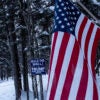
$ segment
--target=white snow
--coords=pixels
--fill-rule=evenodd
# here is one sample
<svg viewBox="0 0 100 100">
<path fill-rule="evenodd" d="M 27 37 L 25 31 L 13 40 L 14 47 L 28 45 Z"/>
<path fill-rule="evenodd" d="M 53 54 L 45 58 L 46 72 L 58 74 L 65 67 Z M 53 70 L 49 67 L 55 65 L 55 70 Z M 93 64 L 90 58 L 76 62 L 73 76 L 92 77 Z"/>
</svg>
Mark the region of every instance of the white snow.
<svg viewBox="0 0 100 100">
<path fill-rule="evenodd" d="M 0 81 L 0 100 L 15 100 L 15 94 L 14 81 L 11 79 L 7 80 L 9 81 Z"/>
<path fill-rule="evenodd" d="M 15 100 L 15 92 L 14 83 L 13 79 L 10 78 L 7 82 L 7 80 L 3 81 L 0 81 L 0 100 Z M 46 97 L 47 87 L 48 75 L 44 75 L 42 76 L 43 78 L 43 84 L 44 96 L 44 100 L 45 100 Z M 30 82 L 29 89 L 30 87 L 29 97 L 30 99 L 28 100 L 33 100 L 33 95 L 32 88 L 31 84 L 32 86 L 31 79 L 30 77 L 29 80 L 29 84 Z M 21 100 L 27 100 L 26 94 L 23 90 L 22 92 L 21 96 Z M 99 90 L 100 90 L 100 76 L 97 76 L 97 82 Z M 37 100 L 39 99 L 34 99 Z"/>
<path fill-rule="evenodd" d="M 7 80 L 3 81 L 0 81 L 0 100 L 15 100 L 15 91 L 14 84 L 14 80 L 10 78 L 7 82 Z M 44 96 L 44 100 L 45 100 L 46 96 L 47 86 L 48 75 L 47 74 L 42 76 L 43 80 L 42 78 L 43 82 L 43 86 Z M 30 75 L 29 78 L 29 100 L 34 100 L 33 98 L 32 85 L 32 81 Z M 26 92 L 22 91 L 21 98 L 21 100 L 27 100 L 27 97 Z M 38 84 L 39 87 L 39 80 L 37 84 Z M 38 100 L 38 99 L 34 99 L 36 100 Z M 38 75 L 37 78 L 38 80 Z"/>
<path fill-rule="evenodd" d="M 94 4 L 100 5 L 100 1 L 98 0 L 92 0 Z"/>
<path fill-rule="evenodd" d="M 53 11 L 54 11 L 54 6 L 50 6 L 49 8 Z"/>
</svg>

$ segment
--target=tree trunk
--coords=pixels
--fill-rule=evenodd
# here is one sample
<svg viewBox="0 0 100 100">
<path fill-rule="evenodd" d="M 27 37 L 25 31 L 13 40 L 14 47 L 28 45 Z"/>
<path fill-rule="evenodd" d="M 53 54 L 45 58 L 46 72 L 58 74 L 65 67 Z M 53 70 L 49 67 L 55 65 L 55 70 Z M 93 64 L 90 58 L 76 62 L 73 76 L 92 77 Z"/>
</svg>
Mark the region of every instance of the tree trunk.
<svg viewBox="0 0 100 100">
<path fill-rule="evenodd" d="M 32 85 L 34 96 L 34 100 L 35 98 L 39 99 L 38 93 L 37 84 L 36 76 L 32 76 Z"/>
<path fill-rule="evenodd" d="M 40 85 L 40 90 L 41 100 L 45 100 L 44 99 L 43 87 L 42 76 L 43 75 L 39 75 Z"/>
<path fill-rule="evenodd" d="M 10 42 L 9 40 L 10 44 L 10 49 L 12 60 L 13 71 L 14 77 L 15 90 L 16 96 L 16 100 L 19 100 L 20 99 L 22 86 L 21 83 L 21 77 L 20 68 L 18 62 L 18 56 L 17 52 L 18 54 L 17 49 L 17 45 L 15 44 L 16 36 L 15 34 L 11 35 L 10 36 Z"/>
<path fill-rule="evenodd" d="M 21 72 L 20 72 L 20 67 L 18 63 L 18 52 L 17 52 L 17 45 L 16 44 L 14 44 L 14 63 L 15 63 L 15 70 L 14 71 L 15 72 L 15 82 L 16 82 L 15 85 L 17 87 L 17 95 L 18 95 L 18 98 L 15 99 L 18 100 L 20 97 L 21 96 L 22 85 L 21 85 Z M 13 37 L 14 40 L 16 40 L 15 35 Z M 14 41 L 15 42 L 15 41 Z"/>
<path fill-rule="evenodd" d="M 24 84 L 23 88 L 24 86 L 24 91 L 28 92 L 27 93 L 27 100 L 29 100 L 29 90 L 28 77 L 28 70 L 27 57 L 27 51 L 25 51 L 26 43 L 26 35 L 23 33 L 21 37 L 22 37 L 22 42 L 23 40 L 22 45 L 22 50 L 23 60 L 22 64 L 23 62 L 23 86 Z M 24 34 L 24 35 L 23 36 L 23 34 Z"/>
</svg>

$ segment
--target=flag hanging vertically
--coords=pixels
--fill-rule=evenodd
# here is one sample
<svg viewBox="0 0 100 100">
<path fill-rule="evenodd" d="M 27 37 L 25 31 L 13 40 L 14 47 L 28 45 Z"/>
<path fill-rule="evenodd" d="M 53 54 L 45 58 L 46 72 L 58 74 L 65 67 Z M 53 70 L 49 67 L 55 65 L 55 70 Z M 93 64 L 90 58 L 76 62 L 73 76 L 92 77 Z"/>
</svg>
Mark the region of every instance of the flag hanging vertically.
<svg viewBox="0 0 100 100">
<path fill-rule="evenodd" d="M 96 83 L 94 67 L 95 67 L 96 50 L 98 42 L 98 41 L 100 38 L 100 29 L 94 24 L 83 14 L 68 0 L 55 0 L 55 18 L 54 33 L 52 37 L 51 55 L 50 60 L 49 80 L 48 83 L 47 100 L 100 100 Z"/>
</svg>

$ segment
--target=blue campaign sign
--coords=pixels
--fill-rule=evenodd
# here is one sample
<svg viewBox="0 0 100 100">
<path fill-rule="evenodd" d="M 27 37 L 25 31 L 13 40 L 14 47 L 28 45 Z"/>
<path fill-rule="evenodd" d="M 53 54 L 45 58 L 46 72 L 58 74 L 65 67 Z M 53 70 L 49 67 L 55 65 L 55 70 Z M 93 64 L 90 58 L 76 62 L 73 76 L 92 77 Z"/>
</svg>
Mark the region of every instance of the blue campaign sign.
<svg viewBox="0 0 100 100">
<path fill-rule="evenodd" d="M 45 60 L 43 59 L 32 59 L 30 63 L 31 67 L 31 71 L 32 75 L 35 75 L 46 74 L 45 65 Z"/>
</svg>

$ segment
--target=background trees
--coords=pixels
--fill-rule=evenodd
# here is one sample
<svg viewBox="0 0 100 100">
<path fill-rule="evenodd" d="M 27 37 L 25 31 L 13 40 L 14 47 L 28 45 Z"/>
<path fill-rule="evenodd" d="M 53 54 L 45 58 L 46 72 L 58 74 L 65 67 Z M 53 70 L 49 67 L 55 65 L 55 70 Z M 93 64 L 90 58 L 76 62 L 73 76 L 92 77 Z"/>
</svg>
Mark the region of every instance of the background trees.
<svg viewBox="0 0 100 100">
<path fill-rule="evenodd" d="M 54 5 L 54 0 L 0 0 L 0 78 L 3 80 L 6 74 L 7 78 L 12 75 L 14 75 L 14 79 L 16 92 L 16 100 L 20 99 L 21 91 L 23 88 L 27 93 L 27 99 L 29 98 L 28 95 L 29 88 L 28 83 L 28 73 L 30 73 L 31 69 L 30 70 L 30 65 L 29 61 L 34 58 L 44 58 L 46 61 L 46 73 L 48 70 L 49 58 L 51 42 L 51 35 L 53 27 L 54 6 Z M 99 10 L 100 6 L 96 4 L 95 4 L 90 0 L 79 0 L 97 17 L 98 21 L 100 17 L 100 12 Z M 35 75 L 33 75 L 32 78 L 33 83 L 34 97 L 38 98 L 37 85 L 37 80 Z M 99 68 L 99 58 L 100 60 L 99 51 L 99 46 L 98 49 L 96 63 L 96 72 L 98 72 Z M 93 20 L 94 20 L 86 11 L 77 4 L 77 2 L 75 3 L 79 8 L 80 10 Z M 39 76 L 41 88 L 41 94 L 43 90 L 42 89 L 42 77 L 41 75 Z M 23 76 L 23 85 L 22 87 L 21 80 Z M 43 100 L 43 95 L 42 93 L 41 95 L 41 96 Z M 98 23 L 97 23 L 98 25 L 100 24 Z M 95 9 L 95 13 L 94 11 Z"/>
<path fill-rule="evenodd" d="M 53 18 L 52 20 L 53 14 L 53 10 L 49 7 L 51 7 L 52 3 L 45 0 L 24 0 L 1 0 L 0 3 L 0 36 L 2 40 L 0 42 L 0 58 L 1 56 L 0 63 L 0 70 L 4 70 L 0 72 L 1 78 L 2 79 L 3 79 L 5 74 L 1 73 L 5 71 L 8 67 L 10 69 L 9 73 L 14 75 L 15 88 L 16 92 L 16 100 L 18 100 L 20 97 L 22 88 L 23 87 L 24 90 L 27 91 L 27 99 L 29 98 L 28 95 L 29 88 L 28 87 L 28 73 L 30 73 L 30 68 L 29 63 L 30 59 L 35 58 L 45 58 L 46 62 L 46 72 L 48 69 L 49 58 L 50 46 L 50 34 L 52 30 L 52 26 Z M 33 83 L 34 95 L 37 99 L 38 98 L 37 87 L 36 88 L 37 83 L 36 76 L 32 76 Z M 41 91 L 43 91 L 42 88 L 42 77 L 40 74 L 39 78 L 41 82 L 40 83 L 41 87 Z M 21 81 L 21 74 L 23 77 L 23 86 L 22 86 Z M 41 94 L 42 99 L 43 98 L 43 94 Z M 45 42 L 44 40 L 45 38 Z M 45 51 L 45 55 L 44 53 Z"/>
</svg>

